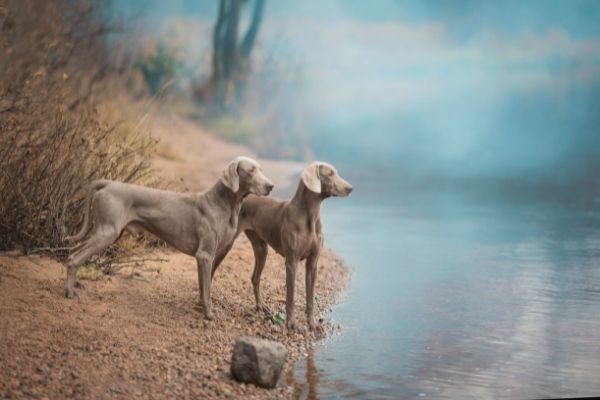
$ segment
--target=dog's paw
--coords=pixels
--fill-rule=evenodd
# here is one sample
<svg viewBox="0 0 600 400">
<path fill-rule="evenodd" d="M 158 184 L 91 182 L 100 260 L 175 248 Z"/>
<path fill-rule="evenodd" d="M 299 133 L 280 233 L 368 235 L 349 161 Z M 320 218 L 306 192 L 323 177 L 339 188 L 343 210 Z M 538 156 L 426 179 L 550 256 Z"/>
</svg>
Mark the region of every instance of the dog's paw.
<svg viewBox="0 0 600 400">
<path fill-rule="evenodd" d="M 264 304 L 260 304 L 256 307 L 258 311 L 263 313 L 265 316 L 270 318 L 271 317 L 274 315 L 273 311 L 267 306 L 263 303 Z"/>
<path fill-rule="evenodd" d="M 287 329 L 292 330 L 296 330 L 298 326 L 294 317 L 287 319 L 286 325 Z"/>
<path fill-rule="evenodd" d="M 77 297 L 79 297 L 78 293 L 74 290 L 65 289 L 65 297 L 69 299 L 79 298 Z"/>
<path fill-rule="evenodd" d="M 210 321 L 214 320 L 214 313 L 212 311 L 208 311 L 206 312 L 205 313 L 205 319 Z"/>
</svg>

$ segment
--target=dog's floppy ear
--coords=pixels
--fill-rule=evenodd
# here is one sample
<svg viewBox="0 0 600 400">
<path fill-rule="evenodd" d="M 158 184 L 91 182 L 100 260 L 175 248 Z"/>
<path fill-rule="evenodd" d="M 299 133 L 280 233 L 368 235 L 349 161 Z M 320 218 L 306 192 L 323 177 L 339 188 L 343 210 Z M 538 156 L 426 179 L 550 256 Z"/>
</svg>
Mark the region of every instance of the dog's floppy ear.
<svg viewBox="0 0 600 400">
<path fill-rule="evenodd" d="M 222 172 L 222 174 L 220 178 L 221 182 L 235 193 L 239 190 L 239 179 L 238 170 L 239 160 L 240 159 L 236 158 L 229 163 Z"/>
<path fill-rule="evenodd" d="M 320 163 L 314 162 L 305 168 L 302 173 L 301 178 L 306 187 L 313 192 L 317 193 L 321 193 L 321 181 L 319 173 Z"/>
</svg>

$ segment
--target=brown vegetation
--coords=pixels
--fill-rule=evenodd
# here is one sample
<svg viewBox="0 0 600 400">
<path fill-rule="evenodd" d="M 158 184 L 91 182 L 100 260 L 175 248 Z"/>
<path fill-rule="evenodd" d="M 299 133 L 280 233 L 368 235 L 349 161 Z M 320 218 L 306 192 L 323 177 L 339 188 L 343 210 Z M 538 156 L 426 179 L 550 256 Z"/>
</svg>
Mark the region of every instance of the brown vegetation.
<svg viewBox="0 0 600 400">
<path fill-rule="evenodd" d="M 103 36 L 109 29 L 100 22 L 95 9 L 83 2 L 62 0 L 2 0 L 0 4 L 1 47 L 0 60 L 0 211 L 0 249 L 23 248 L 26 252 L 41 248 L 46 249 L 60 248 L 64 237 L 77 225 L 88 183 L 97 178 L 117 179 L 128 182 L 139 182 L 148 172 L 148 153 L 154 144 L 148 136 L 121 123 L 118 115 L 110 115 L 102 110 L 111 81 L 118 78 L 117 70 L 110 64 Z"/>
</svg>

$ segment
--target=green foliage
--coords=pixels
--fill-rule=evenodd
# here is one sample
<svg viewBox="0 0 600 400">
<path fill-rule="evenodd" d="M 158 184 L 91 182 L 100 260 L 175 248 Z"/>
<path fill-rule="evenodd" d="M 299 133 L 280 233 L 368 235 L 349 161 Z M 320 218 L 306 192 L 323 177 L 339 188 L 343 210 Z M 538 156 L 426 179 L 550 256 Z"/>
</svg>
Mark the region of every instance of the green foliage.
<svg viewBox="0 0 600 400">
<path fill-rule="evenodd" d="M 99 266 L 96 262 L 89 262 L 80 268 L 77 273 L 77 277 L 78 279 L 95 281 L 101 278 L 102 272 Z"/>
<path fill-rule="evenodd" d="M 278 312 L 272 316 L 271 320 L 273 324 L 278 325 L 284 325 L 286 320 L 286 316 L 285 314 L 281 312 Z"/>
<path fill-rule="evenodd" d="M 136 65 L 140 69 L 152 95 L 158 94 L 170 84 L 175 75 L 179 63 L 177 59 L 175 51 L 159 43 L 155 47 L 153 52 L 139 58 Z"/>
</svg>

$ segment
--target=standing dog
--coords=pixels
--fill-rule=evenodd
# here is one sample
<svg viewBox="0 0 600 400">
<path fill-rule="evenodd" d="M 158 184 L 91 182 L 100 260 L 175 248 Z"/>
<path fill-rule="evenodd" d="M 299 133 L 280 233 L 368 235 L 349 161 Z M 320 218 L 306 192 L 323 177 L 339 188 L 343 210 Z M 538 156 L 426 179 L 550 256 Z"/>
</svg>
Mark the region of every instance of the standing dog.
<svg viewBox="0 0 600 400">
<path fill-rule="evenodd" d="M 107 180 L 99 180 L 92 183 L 83 225 L 79 233 L 66 240 L 82 240 L 88 232 L 90 207 L 93 209 L 93 229 L 88 238 L 75 246 L 67 261 L 66 297 L 71 298 L 75 296 L 76 274 L 78 267 L 90 257 L 100 252 L 118 239 L 125 230 L 134 234 L 146 230 L 157 236 L 178 250 L 196 258 L 197 262 L 200 296 L 206 319 L 213 319 L 210 296 L 211 270 L 213 262 L 221 257 L 221 253 L 229 249 L 237 231 L 238 217 L 242 201 L 250 193 L 260 196 L 267 196 L 274 186 L 262 172 L 258 162 L 246 157 L 238 157 L 227 165 L 217 183 L 208 192 L 185 194 L 149 188 Z"/>
<path fill-rule="evenodd" d="M 287 294 L 286 299 L 287 328 L 292 329 L 296 327 L 294 312 L 294 289 L 297 263 L 306 259 L 306 286 L 307 318 L 310 329 L 315 327 L 313 308 L 315 283 L 317 274 L 317 262 L 323 243 L 323 237 L 319 213 L 321 202 L 331 196 L 347 197 L 352 190 L 352 186 L 340 177 L 336 169 L 330 164 L 322 162 L 314 162 L 304 169 L 295 195 L 288 201 L 277 201 L 270 198 L 248 197 L 243 203 L 236 237 L 241 231 L 245 232 L 253 247 L 255 263 L 252 279 L 257 309 L 268 312 L 260 294 L 260 279 L 265 263 L 269 245 L 278 253 L 285 257 Z M 226 253 L 213 265 L 213 275 Z"/>
</svg>

